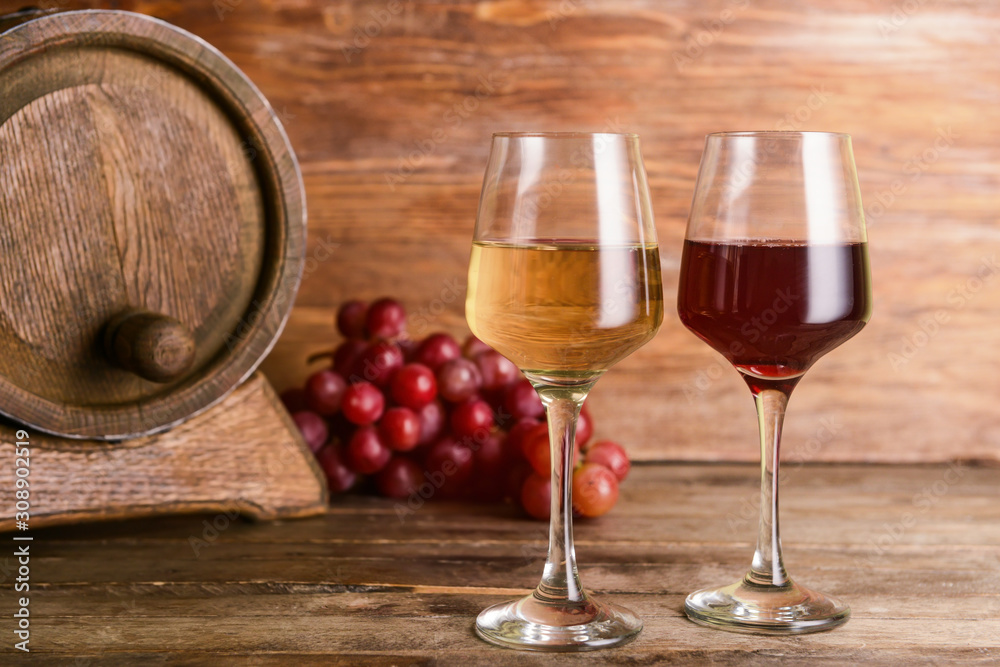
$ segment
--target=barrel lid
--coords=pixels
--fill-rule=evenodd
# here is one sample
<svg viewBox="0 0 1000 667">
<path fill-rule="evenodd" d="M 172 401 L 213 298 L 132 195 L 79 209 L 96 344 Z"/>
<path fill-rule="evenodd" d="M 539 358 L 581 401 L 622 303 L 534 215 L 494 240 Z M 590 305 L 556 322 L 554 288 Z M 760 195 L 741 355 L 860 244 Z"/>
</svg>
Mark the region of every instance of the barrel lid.
<svg viewBox="0 0 1000 667">
<path fill-rule="evenodd" d="M 272 109 L 257 89 L 225 56 L 201 39 L 160 20 L 129 12 L 89 10 L 46 15 L 0 34 L 0 289 L 0 412 L 24 424 L 67 437 L 118 439 L 160 431 L 212 406 L 252 372 L 272 346 L 288 317 L 301 274 L 305 243 L 304 187 L 290 144 Z"/>
</svg>

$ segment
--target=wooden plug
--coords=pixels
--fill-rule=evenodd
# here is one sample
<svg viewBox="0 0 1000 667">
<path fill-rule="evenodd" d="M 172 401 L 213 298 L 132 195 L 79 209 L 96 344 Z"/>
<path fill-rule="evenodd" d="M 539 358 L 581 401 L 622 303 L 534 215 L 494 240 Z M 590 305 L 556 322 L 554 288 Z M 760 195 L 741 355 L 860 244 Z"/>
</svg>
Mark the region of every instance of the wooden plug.
<svg viewBox="0 0 1000 667">
<path fill-rule="evenodd" d="M 113 363 L 147 380 L 160 383 L 167 383 L 179 378 L 190 369 L 195 357 L 195 342 L 191 333 L 180 321 L 165 315 L 139 310 L 131 310 L 118 315 L 109 322 L 105 330 L 105 353 Z"/>
</svg>

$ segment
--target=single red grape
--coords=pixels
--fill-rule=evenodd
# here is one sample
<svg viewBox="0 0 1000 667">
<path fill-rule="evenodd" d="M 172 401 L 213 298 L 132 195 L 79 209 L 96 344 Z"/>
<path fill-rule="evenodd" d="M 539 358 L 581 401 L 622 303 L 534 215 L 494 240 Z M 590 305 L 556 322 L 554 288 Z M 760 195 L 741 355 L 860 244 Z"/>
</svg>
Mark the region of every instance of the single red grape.
<svg viewBox="0 0 1000 667">
<path fill-rule="evenodd" d="M 488 435 L 494 424 L 493 412 L 488 403 L 479 399 L 463 402 L 452 409 L 450 420 L 452 431 L 457 437 L 474 439 L 478 441 L 482 440 Z"/>
<path fill-rule="evenodd" d="M 462 484 L 470 478 L 473 471 L 473 453 L 470 448 L 451 437 L 443 437 L 433 444 L 428 452 L 425 464 L 426 470 L 432 475 L 436 472 L 443 473 L 448 485 L 453 488 Z"/>
<path fill-rule="evenodd" d="M 516 422 L 510 430 L 505 441 L 505 447 L 508 453 L 508 457 L 512 460 L 524 458 L 522 446 L 524 437 L 536 426 L 541 422 L 532 418 L 524 418 Z"/>
<path fill-rule="evenodd" d="M 415 493 L 424 480 L 420 466 L 412 460 L 406 457 L 397 456 L 392 458 L 376 476 L 376 485 L 380 493 L 387 498 L 404 499 Z"/>
<path fill-rule="evenodd" d="M 470 334 L 465 340 L 462 345 L 462 352 L 465 357 L 473 361 L 481 352 L 492 350 L 490 346 L 479 339 L 474 335 Z"/>
<path fill-rule="evenodd" d="M 524 379 L 513 384 L 508 387 L 504 398 L 504 407 L 513 419 L 532 418 L 541 418 L 544 413 L 544 407 L 534 388 L 528 380 Z"/>
<path fill-rule="evenodd" d="M 405 407 L 393 407 L 386 411 L 379 423 L 379 429 L 385 443 L 393 450 L 402 452 L 411 450 L 417 446 L 420 434 L 420 419 L 414 411 Z"/>
<path fill-rule="evenodd" d="M 551 475 L 551 448 L 547 422 L 542 422 L 525 434 L 522 440 L 522 452 L 537 474 Z M 574 447 L 573 456 L 573 466 L 575 467 L 579 460 L 579 450 Z"/>
<path fill-rule="evenodd" d="M 362 380 L 372 383 L 379 387 L 386 387 L 393 376 L 404 364 L 404 356 L 401 349 L 393 342 L 381 340 L 371 343 L 359 357 L 356 363 L 355 372 Z"/>
<path fill-rule="evenodd" d="M 548 475 L 532 474 L 525 479 L 522 485 L 520 495 L 521 505 L 530 516 L 540 520 L 548 520 L 551 512 L 551 483 Z"/>
<path fill-rule="evenodd" d="M 577 447 L 583 449 L 588 441 L 590 440 L 593 434 L 593 422 L 588 410 L 584 407 L 581 411 L 577 421 L 575 437 Z"/>
<path fill-rule="evenodd" d="M 354 471 L 363 474 L 372 474 L 378 472 L 387 464 L 391 457 L 391 451 L 382 440 L 377 430 L 371 426 L 363 426 L 356 429 L 347 446 L 347 462 Z"/>
<path fill-rule="evenodd" d="M 363 339 L 367 337 L 367 334 L 365 326 L 368 310 L 367 304 L 358 300 L 353 300 L 343 303 L 336 314 L 336 324 L 337 328 L 344 337 L 348 339 Z"/>
<path fill-rule="evenodd" d="M 508 467 L 507 451 L 501 437 L 492 434 L 474 446 L 474 452 L 475 474 L 478 481 L 483 482 L 488 479 L 495 480 L 502 480 Z"/>
<path fill-rule="evenodd" d="M 418 363 L 410 363 L 402 367 L 395 375 L 391 383 L 391 394 L 393 399 L 401 405 L 417 410 L 432 401 L 437 396 L 437 382 L 434 373 L 428 367 Z"/>
<path fill-rule="evenodd" d="M 503 485 L 503 492 L 504 498 L 519 503 L 523 484 L 526 479 L 533 474 L 533 470 L 529 464 L 522 459 L 515 460 L 515 462 L 508 466 Z"/>
<path fill-rule="evenodd" d="M 512 384 L 522 377 L 516 365 L 498 352 L 488 349 L 475 356 L 474 360 L 480 371 L 482 378 L 482 388 L 488 391 L 499 390 Z"/>
<path fill-rule="evenodd" d="M 280 394 L 280 398 L 286 409 L 290 413 L 297 412 L 308 408 L 306 401 L 306 392 L 304 388 L 290 388 Z"/>
<path fill-rule="evenodd" d="M 420 423 L 420 433 L 418 441 L 418 446 L 422 446 L 427 445 L 437 440 L 443 432 L 446 421 L 446 413 L 443 406 L 440 401 L 434 400 L 421 407 L 417 413 Z"/>
<path fill-rule="evenodd" d="M 366 381 L 348 386 L 344 393 L 341 409 L 345 417 L 353 423 L 361 426 L 372 424 L 382 416 L 385 405 L 384 396 L 376 386 Z"/>
<path fill-rule="evenodd" d="M 305 386 L 307 404 L 310 409 L 323 416 L 331 416 L 340 411 L 342 399 L 347 386 L 346 380 L 339 374 L 329 369 L 325 369 L 316 372 L 309 377 Z"/>
<path fill-rule="evenodd" d="M 522 453 L 537 474 L 547 476 L 551 474 L 551 450 L 547 424 L 543 422 L 536 425 L 522 437 L 521 442 Z"/>
<path fill-rule="evenodd" d="M 309 447 L 311 451 L 316 452 L 320 450 L 327 441 L 329 435 L 328 428 L 324 420 L 317 414 L 311 411 L 305 410 L 295 412 L 291 415 L 304 440 Z"/>
<path fill-rule="evenodd" d="M 421 342 L 413 356 L 413 361 L 424 364 L 435 371 L 445 363 L 461 356 L 461 349 L 455 339 L 447 333 L 436 333 L 429 336 Z"/>
<path fill-rule="evenodd" d="M 475 363 L 460 357 L 451 360 L 442 365 L 437 371 L 437 380 L 439 393 L 444 399 L 455 403 L 464 401 L 475 395 L 481 385 L 481 378 L 479 370 Z"/>
<path fill-rule="evenodd" d="M 619 482 L 624 481 L 630 470 L 631 464 L 625 450 L 619 443 L 608 440 L 603 440 L 595 443 L 586 451 L 585 462 L 601 464 L 613 472 Z"/>
<path fill-rule="evenodd" d="M 378 338 L 390 338 L 398 336 L 404 332 L 406 327 L 406 314 L 405 309 L 401 303 L 391 298 L 383 298 L 372 303 L 367 312 L 366 327 L 371 337 Z"/>
<path fill-rule="evenodd" d="M 355 372 L 358 360 L 366 349 L 368 348 L 368 344 L 362 340 L 346 340 L 337 347 L 334 353 L 332 369 L 343 377 L 349 379 Z"/>
<path fill-rule="evenodd" d="M 506 455 L 502 437 L 496 434 L 491 434 L 484 439 L 475 441 L 472 446 L 473 452 L 474 469 L 469 488 L 469 498 L 476 502 L 493 503 L 503 499 L 508 469 Z"/>
<path fill-rule="evenodd" d="M 614 473 L 602 465 L 595 463 L 585 463 L 574 472 L 572 483 L 573 509 L 584 517 L 598 517 L 608 512 L 617 501 L 619 493 L 618 481 Z"/>
<path fill-rule="evenodd" d="M 326 475 L 330 492 L 339 493 L 349 490 L 354 484 L 357 478 L 355 472 L 346 465 L 343 459 L 343 451 L 333 446 L 327 446 L 318 452 L 317 457 L 318 463 Z"/>
</svg>

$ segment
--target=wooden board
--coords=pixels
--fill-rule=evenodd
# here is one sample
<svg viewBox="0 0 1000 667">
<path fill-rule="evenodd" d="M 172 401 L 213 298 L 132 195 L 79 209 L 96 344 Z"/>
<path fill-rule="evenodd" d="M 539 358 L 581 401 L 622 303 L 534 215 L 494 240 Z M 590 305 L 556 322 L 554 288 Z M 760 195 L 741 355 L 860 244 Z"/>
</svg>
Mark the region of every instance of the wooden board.
<svg viewBox="0 0 1000 667">
<path fill-rule="evenodd" d="M 657 338 L 602 379 L 591 398 L 598 434 L 619 437 L 637 458 L 751 460 L 757 456 L 752 403 L 736 373 L 682 327 L 672 311 L 683 231 L 704 136 L 708 131 L 780 128 L 851 132 L 869 224 L 875 295 L 874 319 L 862 334 L 817 364 L 793 396 L 785 432 L 785 453 L 791 460 L 940 461 L 955 458 L 1000 458 L 1000 373 L 995 331 L 1000 287 L 993 253 L 1000 235 L 1000 85 L 995 64 L 1000 8 L 982 0 L 928 2 L 680 0 L 341 2 L 238 0 L 198 3 L 125 0 L 116 6 L 157 15 L 194 32 L 221 49 L 261 88 L 284 123 L 303 166 L 311 221 L 305 276 L 290 324 L 263 369 L 279 389 L 302 382 L 307 354 L 330 345 L 332 309 L 346 298 L 397 295 L 408 304 L 415 336 L 441 328 L 462 335 L 465 276 L 472 227 L 491 131 L 628 129 L 641 135 L 657 215 L 668 316 Z M 66 7 L 108 4 L 67 0 Z"/>
<path fill-rule="evenodd" d="M 227 524 L 241 516 L 257 519 L 271 519 L 315 515 L 327 511 L 327 491 L 324 477 L 298 431 L 264 377 L 257 374 L 217 406 L 167 432 L 116 443 L 62 439 L 18 426 L 0 423 L 0 455 L 13 472 L 17 455 L 23 459 L 17 465 L 28 470 L 30 527 L 192 512 L 218 512 L 218 520 Z M 16 491 L 11 473 L 11 483 L 0 487 L 0 531 L 16 529 Z"/>
<path fill-rule="evenodd" d="M 638 640 L 620 649 L 568 656 L 529 654 L 488 646 L 472 634 L 473 617 L 486 605 L 528 591 L 538 580 L 545 553 L 546 529 L 509 508 L 430 502 L 401 518 L 392 500 L 353 496 L 336 498 L 329 516 L 286 523 L 215 522 L 220 515 L 187 516 L 92 526 L 65 526 L 31 533 L 31 649 L 51 665 L 72 665 L 87 660 L 114 665 L 148 663 L 288 665 L 529 665 L 794 664 L 995 664 L 1000 658 L 1000 470 L 968 466 L 805 466 L 789 470 L 782 491 L 782 531 L 788 569 L 798 581 L 846 599 L 854 612 L 846 625 L 831 632 L 790 638 L 737 635 L 695 626 L 682 616 L 683 597 L 694 588 L 724 583 L 741 576 L 750 561 L 755 525 L 752 509 L 757 473 L 752 465 L 638 465 L 623 486 L 623 497 L 609 516 L 575 524 L 581 575 L 586 586 L 637 611 L 646 623 Z M 0 559 L 0 575 L 10 577 L 12 558 Z"/>
</svg>

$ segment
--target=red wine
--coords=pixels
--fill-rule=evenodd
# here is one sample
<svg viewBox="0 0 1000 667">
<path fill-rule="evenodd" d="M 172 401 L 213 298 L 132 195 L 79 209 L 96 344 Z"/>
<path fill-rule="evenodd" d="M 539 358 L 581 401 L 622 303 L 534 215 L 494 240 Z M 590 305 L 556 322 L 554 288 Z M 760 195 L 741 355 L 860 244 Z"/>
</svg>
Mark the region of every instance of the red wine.
<svg viewBox="0 0 1000 667">
<path fill-rule="evenodd" d="M 721 243 L 685 241 L 678 294 L 678 312 L 684 325 L 722 354 L 748 378 L 787 380 L 801 376 L 819 357 L 846 341 L 860 331 L 871 315 L 871 290 L 866 243 L 812 244 L 776 241 Z"/>
</svg>

